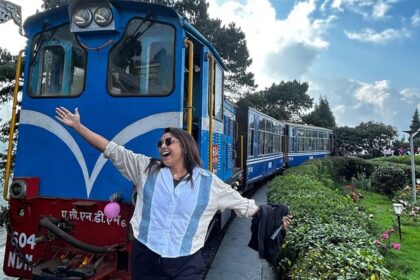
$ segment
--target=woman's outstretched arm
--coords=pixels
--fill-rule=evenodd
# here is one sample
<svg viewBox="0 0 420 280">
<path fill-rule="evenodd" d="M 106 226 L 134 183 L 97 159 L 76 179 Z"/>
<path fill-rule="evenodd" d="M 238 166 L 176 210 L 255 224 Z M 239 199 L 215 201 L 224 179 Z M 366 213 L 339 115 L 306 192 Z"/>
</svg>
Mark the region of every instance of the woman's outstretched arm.
<svg viewBox="0 0 420 280">
<path fill-rule="evenodd" d="M 101 152 L 104 152 L 106 147 L 109 142 L 106 138 L 92 131 L 81 123 L 80 119 L 80 115 L 77 107 L 73 113 L 72 113 L 63 107 L 56 107 L 56 118 L 62 123 L 72 128 L 77 132 L 90 144 Z"/>
</svg>

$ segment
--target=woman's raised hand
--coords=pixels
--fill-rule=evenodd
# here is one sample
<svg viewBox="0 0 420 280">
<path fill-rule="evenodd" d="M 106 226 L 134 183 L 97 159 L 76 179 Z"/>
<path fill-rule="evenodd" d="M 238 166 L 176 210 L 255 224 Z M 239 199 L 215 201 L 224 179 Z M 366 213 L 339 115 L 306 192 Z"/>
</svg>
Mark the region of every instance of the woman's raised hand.
<svg viewBox="0 0 420 280">
<path fill-rule="evenodd" d="M 74 113 L 72 113 L 65 108 L 63 107 L 57 107 L 56 110 L 56 118 L 61 122 L 70 127 L 75 128 L 80 125 L 80 116 L 78 110 L 78 108 L 75 109 Z"/>
</svg>

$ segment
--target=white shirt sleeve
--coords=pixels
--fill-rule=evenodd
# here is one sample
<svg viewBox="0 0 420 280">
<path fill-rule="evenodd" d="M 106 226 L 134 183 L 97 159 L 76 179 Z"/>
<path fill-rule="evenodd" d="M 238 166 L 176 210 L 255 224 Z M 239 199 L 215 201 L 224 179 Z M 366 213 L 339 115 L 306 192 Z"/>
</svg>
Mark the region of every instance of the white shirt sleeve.
<svg viewBox="0 0 420 280">
<path fill-rule="evenodd" d="M 122 175 L 135 184 L 137 184 L 140 177 L 142 173 L 145 173 L 145 170 L 151 159 L 151 158 L 142 154 L 137 154 L 119 145 L 114 142 L 110 141 L 107 146 L 103 154 L 105 158 L 110 159 L 114 166 L 120 171 Z"/>
<path fill-rule="evenodd" d="M 212 174 L 213 178 L 213 186 L 216 190 L 217 194 L 218 210 L 223 211 L 226 209 L 230 209 L 234 210 L 236 214 L 240 217 L 251 217 L 259 210 L 259 206 L 257 205 L 253 199 L 249 199 L 242 197 L 240 193 L 232 188 L 231 186 L 225 183 L 219 178 L 216 175 Z"/>
</svg>

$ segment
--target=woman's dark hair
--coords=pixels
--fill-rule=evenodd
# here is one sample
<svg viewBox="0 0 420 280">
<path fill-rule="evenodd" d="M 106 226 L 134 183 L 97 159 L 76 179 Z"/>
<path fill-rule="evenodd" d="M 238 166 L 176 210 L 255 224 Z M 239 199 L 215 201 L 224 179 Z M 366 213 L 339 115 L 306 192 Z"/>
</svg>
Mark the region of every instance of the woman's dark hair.
<svg viewBox="0 0 420 280">
<path fill-rule="evenodd" d="M 173 127 L 169 127 L 165 128 L 163 133 L 171 133 L 175 138 L 179 140 L 183 151 L 184 155 L 185 166 L 189 175 L 189 179 L 192 183 L 192 172 L 195 167 L 201 167 L 201 160 L 199 154 L 197 145 L 193 137 L 189 133 L 182 129 Z M 149 173 L 153 171 L 164 167 L 163 162 L 157 159 L 152 159 L 148 165 L 146 169 Z"/>
</svg>

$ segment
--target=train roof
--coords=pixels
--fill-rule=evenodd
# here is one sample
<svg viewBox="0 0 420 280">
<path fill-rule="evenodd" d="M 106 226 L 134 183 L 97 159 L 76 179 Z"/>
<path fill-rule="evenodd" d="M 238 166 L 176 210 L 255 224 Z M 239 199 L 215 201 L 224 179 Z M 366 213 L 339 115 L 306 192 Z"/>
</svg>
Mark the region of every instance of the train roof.
<svg viewBox="0 0 420 280">
<path fill-rule="evenodd" d="M 264 113 L 259 111 L 256 109 L 252 107 L 247 107 L 250 109 L 248 110 L 254 111 L 252 112 L 258 115 L 264 116 L 264 117 L 273 121 L 276 122 L 280 123 L 285 124 L 285 122 L 281 121 L 270 116 Z"/>
<path fill-rule="evenodd" d="M 332 129 L 325 128 L 311 125 L 304 124 L 300 124 L 291 122 L 283 122 L 284 124 L 295 127 L 302 128 L 314 129 L 328 131 L 332 132 Z"/>
<path fill-rule="evenodd" d="M 91 0 L 88 4 L 109 2 L 117 8 L 122 5 L 129 6 L 133 6 L 133 10 L 140 5 L 146 7 L 145 11 L 146 10 L 157 13 L 162 14 L 169 17 L 177 18 L 179 21 L 181 27 L 183 28 L 199 41 L 209 48 L 218 63 L 222 66 L 224 70 L 228 70 L 221 57 L 213 45 L 198 31 L 188 22 L 188 20 L 179 14 L 172 8 L 164 5 L 149 3 L 133 1 L 113 0 L 110 1 L 106 0 Z M 26 33 L 30 25 L 34 24 L 42 20 L 57 16 L 57 14 L 65 13 L 70 10 L 74 10 L 76 5 L 81 4 L 87 2 L 84 0 L 75 0 L 69 5 L 65 5 L 61 7 L 38 13 L 27 18 L 24 23 L 24 29 Z"/>
</svg>

